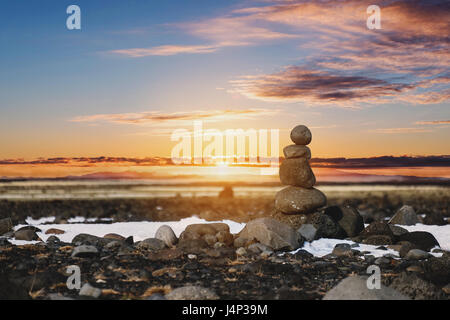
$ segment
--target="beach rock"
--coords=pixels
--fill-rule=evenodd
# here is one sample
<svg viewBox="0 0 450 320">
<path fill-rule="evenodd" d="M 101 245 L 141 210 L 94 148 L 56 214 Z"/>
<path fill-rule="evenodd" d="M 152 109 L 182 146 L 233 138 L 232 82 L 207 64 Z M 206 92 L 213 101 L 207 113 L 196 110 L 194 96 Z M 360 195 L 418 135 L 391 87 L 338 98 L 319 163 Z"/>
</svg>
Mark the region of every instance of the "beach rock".
<svg viewBox="0 0 450 320">
<path fill-rule="evenodd" d="M 362 243 L 372 245 L 389 245 L 393 244 L 393 242 L 392 238 L 386 235 L 372 235 L 362 240 Z"/>
<path fill-rule="evenodd" d="M 409 231 L 399 226 L 393 225 L 389 225 L 390 228 L 394 236 L 397 237 L 404 234 L 408 233 Z"/>
<path fill-rule="evenodd" d="M 315 240 L 316 235 L 317 233 L 317 229 L 311 224 L 303 224 L 297 231 L 305 240 L 310 242 L 314 240 Z"/>
<path fill-rule="evenodd" d="M 236 255 L 239 256 L 246 256 L 248 254 L 246 249 L 243 247 L 241 247 L 236 250 Z"/>
<path fill-rule="evenodd" d="M 88 234 L 82 234 L 84 233 L 80 234 L 79 234 L 72 239 L 72 244 L 77 245 L 84 245 L 103 246 L 112 241 L 115 239 L 111 239 L 103 238 Z"/>
<path fill-rule="evenodd" d="M 286 159 L 297 158 L 302 158 L 311 159 L 311 153 L 310 149 L 306 146 L 300 145 L 287 145 L 283 150 L 284 155 Z"/>
<path fill-rule="evenodd" d="M 283 185 L 287 185 L 306 188 L 312 188 L 316 182 L 316 179 L 313 172 L 310 167 L 308 161 L 304 158 L 296 158 L 292 159 L 284 159 L 280 166 L 279 171 L 280 180 Z"/>
<path fill-rule="evenodd" d="M 105 235 L 104 234 L 103 238 L 108 239 L 116 240 L 121 241 L 125 241 L 126 238 L 118 234 L 114 233 L 109 233 Z"/>
<path fill-rule="evenodd" d="M 394 236 L 389 224 L 384 221 L 375 221 L 368 225 L 359 235 L 362 239 L 365 239 L 371 236 L 378 235 L 383 235 L 387 236 L 391 238 L 392 242 L 394 241 Z"/>
<path fill-rule="evenodd" d="M 234 193 L 232 187 L 230 186 L 225 186 L 223 190 L 219 193 L 218 197 L 224 199 L 232 199 L 234 197 Z"/>
<path fill-rule="evenodd" d="M 308 219 L 308 215 L 304 214 L 285 214 L 277 210 L 273 210 L 275 211 L 271 213 L 270 217 L 283 223 L 287 224 L 296 230 L 301 227 L 304 223 L 306 223 Z"/>
<path fill-rule="evenodd" d="M 230 232 L 224 231 L 220 231 L 215 235 L 216 237 L 218 242 L 223 243 L 228 246 L 232 245 L 234 241 L 234 237 L 233 236 Z"/>
<path fill-rule="evenodd" d="M 98 288 L 96 288 L 92 286 L 88 283 L 85 283 L 81 288 L 79 292 L 79 295 L 83 297 L 87 297 L 96 299 L 100 297 L 102 293 L 102 290 Z"/>
<path fill-rule="evenodd" d="M 198 254 L 202 253 L 204 249 L 208 248 L 208 244 L 202 239 L 182 239 L 181 237 L 179 243 L 178 241 L 177 249 L 178 249 L 185 253 L 190 254 Z"/>
<path fill-rule="evenodd" d="M 406 234 L 403 234 L 397 237 L 398 241 L 407 241 L 413 243 L 417 248 L 422 250 L 424 251 L 428 251 L 434 247 L 437 246 L 441 247 L 440 246 L 438 242 L 434 236 L 431 233 L 423 231 L 413 231 L 415 232 L 410 232 Z"/>
<path fill-rule="evenodd" d="M 268 218 L 261 218 L 249 221 L 239 235 L 248 239 L 255 239 L 261 243 L 275 250 L 287 250 L 291 251 L 297 249 L 303 244 L 303 240 L 299 234 L 290 226 L 274 219 Z"/>
<path fill-rule="evenodd" d="M 390 288 L 394 289 L 410 297 L 415 300 L 436 300 L 444 298 L 441 291 L 437 287 L 431 283 L 422 279 L 415 274 L 409 274 L 403 271 L 399 276 L 394 278 L 390 286 Z"/>
<path fill-rule="evenodd" d="M 64 234 L 65 232 L 64 230 L 53 228 L 48 229 L 45 233 L 46 234 Z"/>
<path fill-rule="evenodd" d="M 173 290 L 164 297 L 169 300 L 218 300 L 219 298 L 215 292 L 207 288 L 202 287 L 198 286 L 185 286 L 183 287 L 177 288 Z"/>
<path fill-rule="evenodd" d="M 380 289 L 368 289 L 367 281 L 368 279 L 367 277 L 357 276 L 349 276 L 341 281 L 339 284 L 332 289 L 324 296 L 323 300 L 410 300 L 408 297 L 393 289 L 382 285 Z"/>
<path fill-rule="evenodd" d="M 348 237 L 353 237 L 359 234 L 364 228 L 364 221 L 362 217 L 359 213 L 357 209 L 349 206 L 332 206 L 325 209 L 324 213 L 332 218 L 336 222 L 337 222 L 346 233 Z"/>
<path fill-rule="evenodd" d="M 25 227 L 26 228 L 22 228 L 14 232 L 14 238 L 17 240 L 34 241 L 39 239 L 39 238 L 35 231 L 31 229 L 29 229 Z"/>
<path fill-rule="evenodd" d="M 350 244 L 344 243 L 340 243 L 342 244 L 336 244 L 332 252 L 332 254 L 338 257 L 351 257 L 354 255 Z"/>
<path fill-rule="evenodd" d="M 326 196 L 320 191 L 316 189 L 307 189 L 299 187 L 290 186 L 281 190 L 276 194 L 275 203 L 275 208 L 280 211 L 286 214 L 304 214 L 312 212 L 318 208 L 324 206 L 326 203 Z"/>
<path fill-rule="evenodd" d="M 408 205 L 404 205 L 398 210 L 394 216 L 390 219 L 389 224 L 408 225 L 414 225 L 418 223 L 419 223 L 419 221 L 417 215 L 415 211 L 412 207 Z"/>
<path fill-rule="evenodd" d="M 307 223 L 313 225 L 317 230 L 315 239 L 324 238 L 345 239 L 346 235 L 345 231 L 341 228 L 339 224 L 329 217 L 329 216 L 319 212 L 309 215 Z"/>
<path fill-rule="evenodd" d="M 399 252 L 399 256 L 402 258 L 406 257 L 407 254 L 410 250 L 418 248 L 417 247 L 417 246 L 410 242 L 406 241 L 402 241 L 397 243 L 401 245 Z"/>
<path fill-rule="evenodd" d="M 91 258 L 97 256 L 99 252 L 97 248 L 95 246 L 87 245 L 81 245 L 76 247 L 75 247 L 72 252 L 72 257 L 85 258 Z"/>
<path fill-rule="evenodd" d="M 12 220 L 9 218 L 3 218 L 5 219 L 0 219 L 0 235 L 2 235 L 12 230 L 13 224 L 12 225 Z"/>
<path fill-rule="evenodd" d="M 162 225 L 164 226 L 159 227 L 157 231 L 156 230 L 155 238 L 160 240 L 164 242 L 167 247 L 171 247 L 175 245 L 176 244 L 178 240 L 173 230 L 170 226 L 166 225 Z"/>
<path fill-rule="evenodd" d="M 183 234 L 189 235 L 193 235 L 193 234 L 201 236 L 208 234 L 215 235 L 219 232 L 221 231 L 225 231 L 229 232 L 229 227 L 227 224 L 223 223 L 205 223 L 203 224 L 194 224 L 188 225 L 184 231 L 183 230 Z M 182 237 L 180 234 L 180 238 Z"/>
<path fill-rule="evenodd" d="M 427 213 L 423 219 L 423 223 L 427 225 L 435 225 L 442 226 L 447 224 L 447 223 L 444 219 L 441 213 L 433 211 L 434 212 Z"/>
<path fill-rule="evenodd" d="M 139 242 L 136 246 L 137 249 L 142 250 L 146 250 L 157 251 L 166 248 L 166 244 L 161 240 L 154 238 L 149 238 Z"/>
<path fill-rule="evenodd" d="M 247 249 L 249 250 L 248 251 L 258 254 L 267 251 L 271 251 L 271 248 L 260 243 L 256 243 L 249 245 Z"/>
<path fill-rule="evenodd" d="M 428 258 L 432 255 L 431 254 L 425 251 L 418 249 L 412 249 L 410 250 L 409 250 L 405 257 L 405 259 L 410 260 L 423 260 Z"/>
<path fill-rule="evenodd" d="M 311 142 L 312 138 L 312 136 L 311 132 L 306 126 L 302 125 L 297 125 L 299 126 L 294 127 L 291 132 L 290 137 L 293 142 L 298 145 L 307 145 Z"/>
<path fill-rule="evenodd" d="M 435 284 L 440 285 L 445 285 L 450 283 L 450 258 L 447 256 L 443 256 L 439 258 L 435 257 L 430 258 L 422 262 L 422 267 L 424 271 L 424 277 Z"/>
</svg>

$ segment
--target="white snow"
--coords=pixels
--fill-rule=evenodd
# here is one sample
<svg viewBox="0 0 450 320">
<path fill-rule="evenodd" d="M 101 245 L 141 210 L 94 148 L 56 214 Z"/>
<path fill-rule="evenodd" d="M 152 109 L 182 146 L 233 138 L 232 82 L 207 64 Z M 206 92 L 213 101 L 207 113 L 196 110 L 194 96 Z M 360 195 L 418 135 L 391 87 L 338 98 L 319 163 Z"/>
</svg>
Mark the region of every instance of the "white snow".
<svg viewBox="0 0 450 320">
<path fill-rule="evenodd" d="M 81 223 L 86 221 L 90 222 L 95 220 L 78 217 L 69 220 L 69 222 L 78 222 L 80 223 L 61 224 L 45 224 L 54 221 L 54 217 L 43 218 L 35 220 L 31 218 L 26 219 L 27 223 L 39 228 L 43 231 L 38 233 L 39 237 L 45 242 L 50 235 L 44 234 L 48 229 L 53 228 L 64 230 L 65 233 L 56 236 L 65 242 L 71 242 L 74 237 L 80 233 L 84 233 L 102 237 L 109 233 L 115 233 L 126 237 L 133 236 L 135 241 L 139 241 L 149 238 L 154 237 L 158 228 L 163 225 L 169 225 L 178 237 L 187 225 L 199 223 L 214 223 L 221 222 L 229 225 L 231 234 L 239 233 L 245 227 L 245 223 L 240 223 L 229 220 L 215 221 L 206 221 L 195 216 L 178 221 L 162 222 L 150 222 L 146 221 L 136 222 L 120 222 L 107 224 L 95 223 L 87 224 Z M 413 226 L 400 226 L 410 231 L 427 231 L 434 235 L 440 244 L 442 249 L 450 251 L 450 225 L 441 226 L 417 224 Z M 331 239 L 322 238 L 311 242 L 306 242 L 302 248 L 317 257 L 321 257 L 331 253 L 336 244 L 343 243 L 354 244 L 355 242 L 347 240 Z M 388 254 L 392 254 L 398 257 L 398 252 L 391 249 L 385 250 L 375 249 L 380 246 L 360 244 L 353 249 L 357 250 L 370 252 L 368 254 L 378 257 Z M 11 243 L 18 245 L 30 244 L 37 243 L 37 241 L 25 241 L 10 239 Z M 26 225 L 18 225 L 14 229 L 16 230 Z M 436 256 L 443 255 L 439 253 L 432 253 Z M 294 253 L 299 250 L 295 250 L 290 253 Z"/>
</svg>

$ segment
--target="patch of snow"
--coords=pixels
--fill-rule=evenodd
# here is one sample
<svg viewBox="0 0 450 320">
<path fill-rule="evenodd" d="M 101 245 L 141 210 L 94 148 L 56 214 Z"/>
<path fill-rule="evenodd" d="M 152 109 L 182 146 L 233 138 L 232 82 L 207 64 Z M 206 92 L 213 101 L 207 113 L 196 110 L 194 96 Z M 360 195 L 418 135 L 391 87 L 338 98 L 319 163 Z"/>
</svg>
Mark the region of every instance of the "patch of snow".
<svg viewBox="0 0 450 320">
<path fill-rule="evenodd" d="M 448 224 L 443 226 L 431 225 L 417 224 L 412 226 L 408 226 L 398 225 L 401 227 L 409 231 L 409 232 L 418 231 L 425 231 L 431 233 L 436 239 L 440 245 L 441 249 L 445 250 L 450 251 L 450 224 Z"/>
<path fill-rule="evenodd" d="M 41 224 L 54 222 L 55 218 L 56 217 L 45 217 L 37 219 L 33 219 L 32 217 L 29 217 L 24 220 L 30 225 L 39 225 Z"/>
</svg>

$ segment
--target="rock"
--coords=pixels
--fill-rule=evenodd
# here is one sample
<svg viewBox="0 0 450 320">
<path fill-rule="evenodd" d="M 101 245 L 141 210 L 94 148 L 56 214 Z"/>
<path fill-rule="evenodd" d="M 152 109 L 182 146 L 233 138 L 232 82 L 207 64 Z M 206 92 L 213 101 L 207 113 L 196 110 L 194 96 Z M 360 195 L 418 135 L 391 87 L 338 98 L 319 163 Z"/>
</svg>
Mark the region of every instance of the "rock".
<svg viewBox="0 0 450 320">
<path fill-rule="evenodd" d="M 283 223 L 287 224 L 296 230 L 308 221 L 308 216 L 304 214 L 294 214 L 288 215 L 276 210 L 274 210 L 270 217 Z"/>
<path fill-rule="evenodd" d="M 180 240 L 177 246 L 177 248 L 181 250 L 182 252 L 190 254 L 198 254 L 202 253 L 204 249 L 208 248 L 208 244 L 202 239 L 181 239 L 180 237 Z"/>
<path fill-rule="evenodd" d="M 443 299 L 442 292 L 431 283 L 423 280 L 415 274 L 407 274 L 406 272 L 402 272 L 399 276 L 394 278 L 390 286 L 392 288 L 416 300 L 434 300 Z"/>
<path fill-rule="evenodd" d="M 116 241 L 114 239 L 110 239 L 98 237 L 93 235 L 85 234 L 81 233 L 83 234 L 79 234 L 72 239 L 72 244 L 77 245 L 88 245 L 99 246 L 103 246 L 112 241 Z"/>
<path fill-rule="evenodd" d="M 286 146 L 283 150 L 284 155 L 286 159 L 297 158 L 302 158 L 311 159 L 311 153 L 310 149 L 306 146 L 302 145 L 288 145 L 290 146 Z"/>
<path fill-rule="evenodd" d="M 346 235 L 345 231 L 341 228 L 339 224 L 333 220 L 327 215 L 318 212 L 313 214 L 308 217 L 308 224 L 312 224 L 317 230 L 315 239 L 324 238 L 345 239 Z"/>
<path fill-rule="evenodd" d="M 394 236 L 397 237 L 403 234 L 405 234 L 409 232 L 409 231 L 399 226 L 393 225 L 389 225 L 390 228 Z"/>
<path fill-rule="evenodd" d="M 155 238 L 160 240 L 164 242 L 167 247 L 170 247 L 175 246 L 178 240 L 173 230 L 170 226 L 166 225 L 162 225 L 164 226 L 159 227 L 157 231 L 156 230 Z"/>
<path fill-rule="evenodd" d="M 14 236 L 16 240 L 34 241 L 40 239 L 34 230 L 22 228 L 18 230 L 14 232 Z"/>
<path fill-rule="evenodd" d="M 217 237 L 215 235 L 207 234 L 203 236 L 203 238 L 209 246 L 214 246 L 214 245 L 217 241 Z"/>
<path fill-rule="evenodd" d="M 180 238 L 185 237 L 191 237 L 192 235 L 196 235 L 201 237 L 207 234 L 214 235 L 216 235 L 218 232 L 223 231 L 229 232 L 229 227 L 227 224 L 223 223 L 206 223 L 202 224 L 194 224 L 188 225 L 181 235 L 180 234 Z"/>
<path fill-rule="evenodd" d="M 59 238 L 53 235 L 51 236 L 49 236 L 46 241 L 47 243 L 56 244 L 60 243 L 61 242 Z"/>
<path fill-rule="evenodd" d="M 275 208 L 280 211 L 286 214 L 304 214 L 312 212 L 321 207 L 326 205 L 327 200 L 325 195 L 320 191 L 314 188 L 308 189 L 300 187 L 290 186 L 281 190 L 276 194 L 275 203 Z"/>
<path fill-rule="evenodd" d="M 445 285 L 450 283 L 450 258 L 447 256 L 443 256 L 439 258 L 435 257 L 430 258 L 422 262 L 422 266 L 424 270 L 424 277 L 428 280 L 438 285 Z"/>
<path fill-rule="evenodd" d="M 447 223 L 444 219 L 441 213 L 433 211 L 434 212 L 428 213 L 426 214 L 423 220 L 423 223 L 427 225 L 435 225 L 442 226 L 447 224 Z"/>
<path fill-rule="evenodd" d="M 344 243 L 340 243 L 342 244 L 336 244 L 332 252 L 332 254 L 338 257 L 351 257 L 353 256 L 353 252 L 350 244 Z"/>
<path fill-rule="evenodd" d="M 0 300 L 30 300 L 31 298 L 29 295 L 29 288 L 23 285 L 19 285 L 16 281 L 8 276 L 0 273 Z"/>
<path fill-rule="evenodd" d="M 104 235 L 103 238 L 108 239 L 116 240 L 121 241 L 125 241 L 126 238 L 118 234 L 112 233 L 111 233 Z"/>
<path fill-rule="evenodd" d="M 394 240 L 394 236 L 389 225 L 384 221 L 375 221 L 368 225 L 359 235 L 362 239 L 365 239 L 371 236 L 378 235 L 383 235 L 387 236 L 391 238 L 391 244 Z"/>
<path fill-rule="evenodd" d="M 423 260 L 428 258 L 432 255 L 429 253 L 419 249 L 413 249 L 409 250 L 405 257 L 405 259 L 410 260 Z"/>
<path fill-rule="evenodd" d="M 450 295 L 450 283 L 446 285 L 447 286 L 442 287 L 442 290 L 445 294 Z"/>
<path fill-rule="evenodd" d="M 337 222 L 346 233 L 348 237 L 353 237 L 359 234 L 364 228 L 364 221 L 362 217 L 359 213 L 357 209 L 349 206 L 333 206 L 326 208 L 324 213 L 332 218 L 336 222 Z"/>
<path fill-rule="evenodd" d="M 389 224 L 408 225 L 414 225 L 418 223 L 419 223 L 419 221 L 417 215 L 412 207 L 408 205 L 404 205 L 398 210 L 394 216 L 390 219 Z"/>
<path fill-rule="evenodd" d="M 144 240 L 139 242 L 136 247 L 140 250 L 147 250 L 156 251 L 164 249 L 166 247 L 165 243 L 161 240 L 154 238 L 148 238 Z"/>
<path fill-rule="evenodd" d="M 97 256 L 99 252 L 98 253 L 98 249 L 94 246 L 88 245 L 82 245 L 75 247 L 72 252 L 72 257 L 87 258 L 89 258 Z"/>
<path fill-rule="evenodd" d="M 291 251 L 297 249 L 303 244 L 303 240 L 299 234 L 292 228 L 288 225 L 271 218 L 260 218 L 249 221 L 243 230 L 241 231 L 240 236 L 249 239 L 255 239 L 261 243 L 275 250 L 287 250 Z"/>
<path fill-rule="evenodd" d="M 114 241 L 113 241 L 104 246 L 105 249 L 110 250 L 114 250 L 119 248 L 122 247 L 122 243 L 118 240 Z"/>
<path fill-rule="evenodd" d="M 234 196 L 233 190 L 231 186 L 225 186 L 223 190 L 219 193 L 218 197 L 224 199 L 232 199 Z"/>
<path fill-rule="evenodd" d="M 393 242 L 392 238 L 386 235 L 372 235 L 362 240 L 362 243 L 372 245 L 389 245 L 393 243 Z"/>
<path fill-rule="evenodd" d="M 265 251 L 271 251 L 271 248 L 268 247 L 260 243 L 255 243 L 250 245 L 249 245 L 247 249 L 252 252 L 257 254 L 261 253 Z"/>
<path fill-rule="evenodd" d="M 373 262 L 377 265 L 389 265 L 391 261 L 391 259 L 386 257 L 382 257 L 378 258 Z"/>
<path fill-rule="evenodd" d="M 211 290 L 210 289 L 198 286 L 185 286 L 173 290 L 164 297 L 169 300 L 218 300 L 219 298 L 216 293 Z"/>
<path fill-rule="evenodd" d="M 438 242 L 434 236 L 431 233 L 422 231 L 413 231 L 415 232 L 410 232 L 406 234 L 401 235 L 397 237 L 398 241 L 407 241 L 413 243 L 417 248 L 422 250 L 424 251 L 428 251 L 431 249 L 436 246 L 440 246 Z"/>
<path fill-rule="evenodd" d="M 236 251 L 236 255 L 239 256 L 244 256 L 248 254 L 246 249 L 242 247 L 238 248 Z"/>
<path fill-rule="evenodd" d="M 401 244 L 401 246 L 399 250 L 399 256 L 402 258 L 406 257 L 407 254 L 410 250 L 418 248 L 413 243 L 406 241 L 398 242 L 398 244 Z"/>
<path fill-rule="evenodd" d="M 145 299 L 146 300 L 168 300 L 161 294 L 159 293 L 155 293 Z"/>
<path fill-rule="evenodd" d="M 410 300 L 408 297 L 393 289 L 382 285 L 380 289 L 368 289 L 367 281 L 367 277 L 357 276 L 349 276 L 341 281 L 339 284 L 332 289 L 324 296 L 323 300 Z"/>
<path fill-rule="evenodd" d="M 233 236 L 230 232 L 224 231 L 219 231 L 216 235 L 217 241 L 223 243 L 228 246 L 232 245 L 234 241 L 234 237 Z"/>
<path fill-rule="evenodd" d="M 297 231 L 305 240 L 310 242 L 314 240 L 315 240 L 316 235 L 317 233 L 317 229 L 311 224 L 303 224 Z"/>
<path fill-rule="evenodd" d="M 12 225 L 12 220 L 9 218 L 3 218 L 5 219 L 0 219 L 0 235 L 2 235 L 12 230 L 13 224 Z"/>
<path fill-rule="evenodd" d="M 48 229 L 45 233 L 46 234 L 64 234 L 65 232 L 64 230 L 53 228 Z"/>
<path fill-rule="evenodd" d="M 310 167 L 308 161 L 304 158 L 295 158 L 293 159 L 287 159 L 283 160 L 280 166 L 279 171 L 280 180 L 283 185 L 287 185 L 300 187 L 307 188 L 312 188 L 316 182 L 316 179 L 313 172 Z"/>
<path fill-rule="evenodd" d="M 311 142 L 312 138 L 312 136 L 311 132 L 306 126 L 302 125 L 297 125 L 299 126 L 294 127 L 291 132 L 290 137 L 293 142 L 298 145 L 307 145 Z"/>
<path fill-rule="evenodd" d="M 96 299 L 100 297 L 102 293 L 102 290 L 98 288 L 96 288 L 92 286 L 88 283 L 85 283 L 81 288 L 79 292 L 79 295 L 83 297 L 87 297 Z"/>
</svg>

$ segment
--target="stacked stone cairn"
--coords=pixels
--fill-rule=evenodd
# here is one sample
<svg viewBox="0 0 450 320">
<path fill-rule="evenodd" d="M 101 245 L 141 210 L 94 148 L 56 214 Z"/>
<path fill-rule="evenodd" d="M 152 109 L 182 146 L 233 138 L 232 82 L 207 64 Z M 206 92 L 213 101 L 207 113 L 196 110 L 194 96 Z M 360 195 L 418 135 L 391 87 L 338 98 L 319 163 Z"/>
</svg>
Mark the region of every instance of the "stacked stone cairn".
<svg viewBox="0 0 450 320">
<path fill-rule="evenodd" d="M 285 159 L 281 164 L 279 172 L 281 183 L 288 186 L 276 194 L 275 205 L 276 211 L 274 218 L 287 223 L 297 228 L 303 224 L 308 220 L 308 215 L 316 212 L 318 208 L 325 206 L 327 201 L 326 196 L 320 191 L 312 187 L 316 184 L 316 179 L 309 163 L 311 156 L 311 152 L 307 145 L 312 141 L 312 135 L 310 130 L 304 125 L 297 125 L 291 132 L 290 137 L 295 144 L 286 146 L 283 150 Z"/>
</svg>

